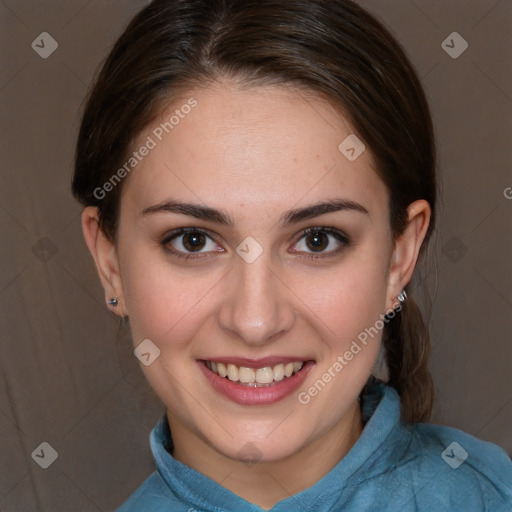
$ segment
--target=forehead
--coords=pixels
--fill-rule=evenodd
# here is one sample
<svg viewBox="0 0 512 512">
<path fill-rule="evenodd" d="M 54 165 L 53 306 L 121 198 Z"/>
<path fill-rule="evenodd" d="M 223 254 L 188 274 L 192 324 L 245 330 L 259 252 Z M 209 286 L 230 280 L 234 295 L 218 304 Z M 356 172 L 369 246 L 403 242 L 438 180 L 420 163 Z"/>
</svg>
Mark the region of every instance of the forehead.
<svg viewBox="0 0 512 512">
<path fill-rule="evenodd" d="M 375 172 L 370 152 L 365 150 L 354 160 L 350 160 L 338 148 L 347 138 L 350 142 L 355 135 L 347 120 L 327 102 L 318 97 L 281 86 L 240 87 L 224 84 L 216 84 L 204 89 L 193 90 L 172 102 L 140 136 L 135 148 L 145 145 L 151 148 L 130 174 L 125 193 L 127 200 L 141 207 L 174 197 L 204 202 L 210 206 L 226 208 L 235 201 L 247 207 L 264 205 L 282 209 L 302 199 L 306 202 L 335 195 L 385 208 L 387 197 L 385 186 Z"/>
</svg>

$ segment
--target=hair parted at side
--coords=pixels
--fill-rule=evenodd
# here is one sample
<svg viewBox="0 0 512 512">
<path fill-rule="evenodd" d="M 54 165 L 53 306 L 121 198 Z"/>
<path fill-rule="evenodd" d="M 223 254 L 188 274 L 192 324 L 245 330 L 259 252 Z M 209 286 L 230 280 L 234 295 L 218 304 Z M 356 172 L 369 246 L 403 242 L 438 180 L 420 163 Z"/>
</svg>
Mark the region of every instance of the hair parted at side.
<svg viewBox="0 0 512 512">
<path fill-rule="evenodd" d="M 116 238 L 122 183 L 100 199 L 94 194 L 126 160 L 138 135 L 154 120 L 173 97 L 189 88 L 206 85 L 224 77 L 246 85 L 278 84 L 296 86 L 324 97 L 345 116 L 372 156 L 377 172 L 389 191 L 390 225 L 394 239 L 402 234 L 407 222 L 407 206 L 418 198 L 428 201 L 432 210 L 430 225 L 420 253 L 422 257 L 434 227 L 437 186 L 436 173 L 436 150 L 431 116 L 423 89 L 411 63 L 391 33 L 367 11 L 350 0 L 155 0 L 135 16 L 118 40 L 101 68 L 86 102 L 76 148 L 72 193 L 85 206 L 98 206 L 101 228 L 112 241 Z M 429 332 L 408 288 L 408 297 L 401 311 L 384 328 L 383 336 L 390 383 L 400 394 L 403 420 L 415 422 L 428 420 L 432 409 L 434 390 L 428 367 L 430 347 Z"/>
</svg>

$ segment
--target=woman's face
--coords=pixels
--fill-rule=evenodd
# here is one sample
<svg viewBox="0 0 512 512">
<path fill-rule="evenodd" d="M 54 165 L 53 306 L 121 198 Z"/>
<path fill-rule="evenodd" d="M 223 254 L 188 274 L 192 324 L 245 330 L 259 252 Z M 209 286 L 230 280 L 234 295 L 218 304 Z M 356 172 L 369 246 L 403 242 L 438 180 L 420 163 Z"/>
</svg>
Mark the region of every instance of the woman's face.
<svg viewBox="0 0 512 512">
<path fill-rule="evenodd" d="M 340 151 L 339 145 L 353 133 L 347 121 L 325 102 L 282 87 L 240 88 L 224 84 L 195 91 L 175 103 L 140 137 L 139 144 L 150 148 L 127 177 L 122 196 L 118 240 L 122 301 L 129 317 L 135 347 L 145 340 L 144 351 L 151 364 L 141 366 L 152 386 L 166 406 L 172 429 L 180 426 L 228 457 L 242 458 L 250 445 L 262 461 L 281 460 L 325 435 L 353 416 L 358 396 L 373 367 L 380 346 L 382 315 L 393 307 L 398 290 L 390 278 L 393 247 L 390 231 L 387 190 L 372 168 L 369 152 L 361 150 L 347 141 Z M 290 369 L 305 363 L 301 370 L 289 377 Z"/>
</svg>

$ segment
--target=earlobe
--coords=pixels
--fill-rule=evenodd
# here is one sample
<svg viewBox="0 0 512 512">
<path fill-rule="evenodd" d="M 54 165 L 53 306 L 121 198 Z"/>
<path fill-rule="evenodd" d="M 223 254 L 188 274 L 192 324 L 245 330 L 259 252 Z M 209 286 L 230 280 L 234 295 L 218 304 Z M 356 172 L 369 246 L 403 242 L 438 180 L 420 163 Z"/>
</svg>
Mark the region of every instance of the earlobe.
<svg viewBox="0 0 512 512">
<path fill-rule="evenodd" d="M 107 237 L 100 227 L 99 220 L 99 213 L 97 207 L 86 207 L 83 212 L 81 219 L 82 225 L 82 229 L 86 244 L 94 260 L 106 297 L 105 301 L 109 308 L 117 314 L 123 316 L 127 315 L 124 304 L 122 285 L 116 248 L 114 242 Z M 108 301 L 115 297 L 117 301 L 115 304 Z"/>
<path fill-rule="evenodd" d="M 429 203 L 424 200 L 417 200 L 409 205 L 408 210 L 408 223 L 402 235 L 395 240 L 395 245 L 391 263 L 388 285 L 388 303 L 396 303 L 395 299 L 412 277 L 417 261 L 421 247 L 427 233 L 431 215 L 431 209 Z"/>
</svg>

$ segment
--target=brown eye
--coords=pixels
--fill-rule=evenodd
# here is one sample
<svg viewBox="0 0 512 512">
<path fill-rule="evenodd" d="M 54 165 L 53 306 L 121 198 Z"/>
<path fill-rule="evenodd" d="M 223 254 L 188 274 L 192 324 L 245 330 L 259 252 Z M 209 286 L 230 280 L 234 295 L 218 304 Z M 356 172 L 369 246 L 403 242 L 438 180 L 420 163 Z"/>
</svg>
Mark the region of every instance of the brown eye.
<svg viewBox="0 0 512 512">
<path fill-rule="evenodd" d="M 201 250 L 205 246 L 206 242 L 206 236 L 201 233 L 187 233 L 182 236 L 182 244 L 187 251 L 194 251 Z"/>
<path fill-rule="evenodd" d="M 342 249 L 350 244 L 350 239 L 342 232 L 333 228 L 324 228 L 319 227 L 315 228 L 309 228 L 303 232 L 301 237 L 294 247 L 293 252 L 303 252 L 307 256 L 329 256 L 339 253 Z"/>
<path fill-rule="evenodd" d="M 166 237 L 161 243 L 165 248 L 176 256 L 191 257 L 196 256 L 201 257 L 213 252 L 223 252 L 208 233 L 198 228 L 181 228 L 174 231 L 166 236 Z"/>
<path fill-rule="evenodd" d="M 312 233 L 306 236 L 306 244 L 310 250 L 316 252 L 320 252 L 324 250 L 329 244 L 329 240 L 328 236 L 324 233 L 320 232 Z"/>
</svg>

